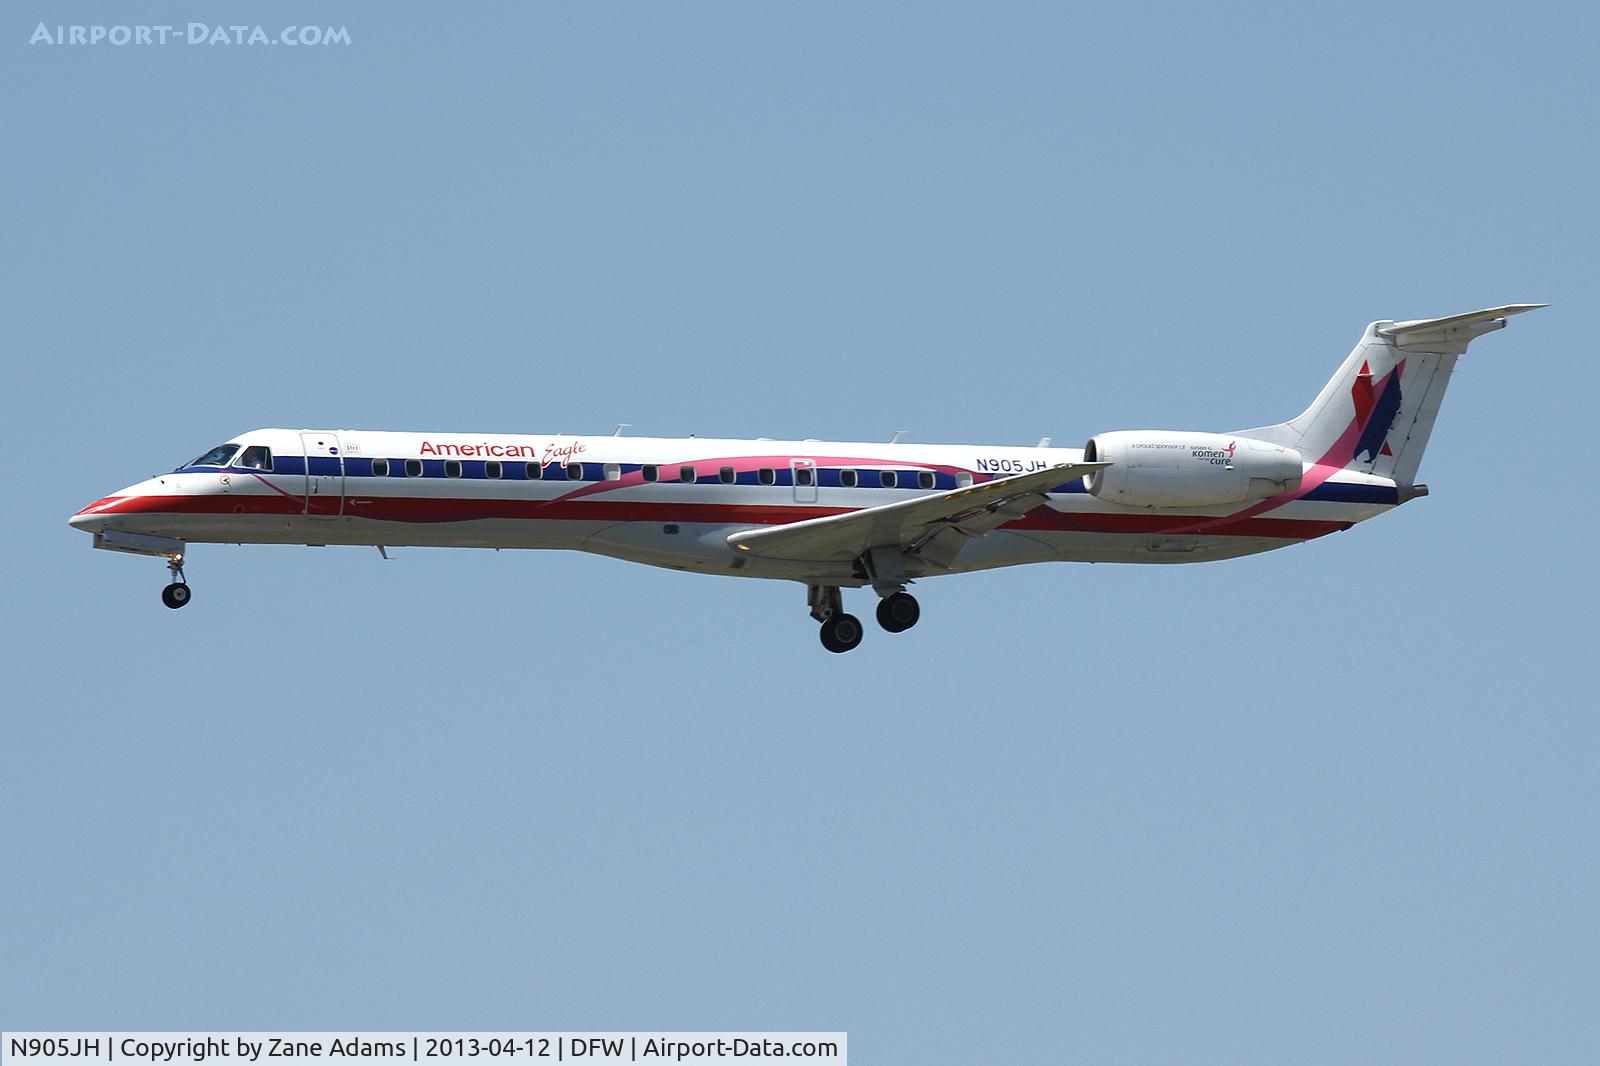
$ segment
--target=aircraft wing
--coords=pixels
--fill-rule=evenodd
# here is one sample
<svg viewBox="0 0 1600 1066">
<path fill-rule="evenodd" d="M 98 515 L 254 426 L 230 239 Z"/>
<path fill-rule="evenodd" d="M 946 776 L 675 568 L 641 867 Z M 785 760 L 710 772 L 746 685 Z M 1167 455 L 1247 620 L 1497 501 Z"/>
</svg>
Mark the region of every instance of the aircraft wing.
<svg viewBox="0 0 1600 1066">
<path fill-rule="evenodd" d="M 814 561 L 849 561 L 873 548 L 897 547 L 910 554 L 926 556 L 943 565 L 955 557 L 966 540 L 983 536 L 999 526 L 1044 504 L 1048 490 L 1111 464 L 1079 462 L 999 479 L 963 488 L 856 511 L 732 534 L 727 539 L 733 549 L 762 557 Z"/>
</svg>

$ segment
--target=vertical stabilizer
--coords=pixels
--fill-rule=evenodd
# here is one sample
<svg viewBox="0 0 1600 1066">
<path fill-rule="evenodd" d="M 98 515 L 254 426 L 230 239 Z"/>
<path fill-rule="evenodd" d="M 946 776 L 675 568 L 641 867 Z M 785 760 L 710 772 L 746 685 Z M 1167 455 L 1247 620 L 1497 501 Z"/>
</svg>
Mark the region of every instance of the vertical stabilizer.
<svg viewBox="0 0 1600 1066">
<path fill-rule="evenodd" d="M 1457 359 L 1475 338 L 1505 327 L 1507 317 L 1546 305 L 1530 304 L 1505 306 L 1434 320 L 1372 323 L 1347 359 L 1305 412 L 1286 423 L 1243 431 L 1239 434 L 1298 449 L 1306 461 L 1321 466 L 1348 469 L 1392 479 L 1404 488 L 1412 486 Z"/>
</svg>

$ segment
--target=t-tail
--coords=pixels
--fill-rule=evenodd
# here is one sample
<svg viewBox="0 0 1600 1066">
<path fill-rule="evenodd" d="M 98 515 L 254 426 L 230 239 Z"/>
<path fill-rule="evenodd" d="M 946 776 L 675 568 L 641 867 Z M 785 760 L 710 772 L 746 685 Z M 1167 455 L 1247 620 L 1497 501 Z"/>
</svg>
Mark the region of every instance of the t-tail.
<svg viewBox="0 0 1600 1066">
<path fill-rule="evenodd" d="M 1240 435 L 1297 449 L 1307 463 L 1335 470 L 1347 469 L 1393 480 L 1408 498 L 1457 359 L 1477 337 L 1504 328 L 1508 317 L 1548 305 L 1520 303 L 1432 320 L 1373 322 L 1330 382 L 1304 412 L 1286 423 L 1240 431 Z"/>
</svg>

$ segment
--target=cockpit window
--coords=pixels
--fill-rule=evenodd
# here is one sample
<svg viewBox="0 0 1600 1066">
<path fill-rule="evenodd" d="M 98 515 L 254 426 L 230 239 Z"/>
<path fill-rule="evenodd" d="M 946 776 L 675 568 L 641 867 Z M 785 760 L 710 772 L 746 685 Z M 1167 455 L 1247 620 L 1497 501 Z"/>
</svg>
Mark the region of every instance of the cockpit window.
<svg viewBox="0 0 1600 1066">
<path fill-rule="evenodd" d="M 218 446 L 190 461 L 186 466 L 226 466 L 230 460 L 239 448 L 238 444 L 231 443 Z"/>
<path fill-rule="evenodd" d="M 272 452 L 265 446 L 249 446 L 244 449 L 235 464 L 240 467 L 270 472 L 273 468 Z"/>
</svg>

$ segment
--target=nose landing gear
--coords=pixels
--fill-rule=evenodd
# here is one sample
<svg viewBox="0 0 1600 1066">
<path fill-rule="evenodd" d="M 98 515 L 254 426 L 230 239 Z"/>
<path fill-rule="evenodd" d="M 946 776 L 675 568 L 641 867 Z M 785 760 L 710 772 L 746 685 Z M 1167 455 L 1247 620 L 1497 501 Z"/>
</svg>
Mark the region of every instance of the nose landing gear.
<svg viewBox="0 0 1600 1066">
<path fill-rule="evenodd" d="M 177 609 L 183 607 L 190 601 L 191 591 L 186 581 L 183 570 L 183 556 L 180 554 L 169 557 L 168 567 L 173 579 L 163 590 L 161 596 L 163 604 L 170 609 Z"/>
</svg>

